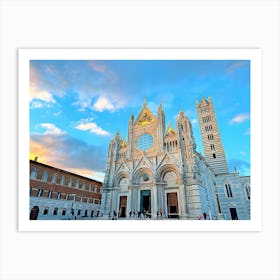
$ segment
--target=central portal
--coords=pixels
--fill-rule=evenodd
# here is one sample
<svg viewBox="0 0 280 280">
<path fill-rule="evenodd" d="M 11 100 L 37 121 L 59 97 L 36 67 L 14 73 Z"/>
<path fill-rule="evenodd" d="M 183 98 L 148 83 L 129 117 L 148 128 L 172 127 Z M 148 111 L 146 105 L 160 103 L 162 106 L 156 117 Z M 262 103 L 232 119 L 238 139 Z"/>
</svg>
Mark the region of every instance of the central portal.
<svg viewBox="0 0 280 280">
<path fill-rule="evenodd" d="M 151 210 L 151 190 L 141 190 L 140 195 L 140 210 L 142 213 L 145 209 L 146 212 L 150 212 Z"/>
</svg>

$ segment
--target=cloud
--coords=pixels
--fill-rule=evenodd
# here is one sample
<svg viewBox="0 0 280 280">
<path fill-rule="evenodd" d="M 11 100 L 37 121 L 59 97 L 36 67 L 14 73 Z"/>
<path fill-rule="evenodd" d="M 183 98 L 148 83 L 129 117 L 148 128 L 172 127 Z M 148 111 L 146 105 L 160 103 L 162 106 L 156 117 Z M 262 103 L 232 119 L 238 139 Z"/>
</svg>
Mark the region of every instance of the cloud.
<svg viewBox="0 0 280 280">
<path fill-rule="evenodd" d="M 246 65 L 245 61 L 240 61 L 232 63 L 227 69 L 226 68 L 227 73 L 233 73 L 236 69 L 245 67 Z"/>
<path fill-rule="evenodd" d="M 79 140 L 65 133 L 59 134 L 37 134 L 30 134 L 30 158 L 38 157 L 40 162 L 77 173 L 88 177 L 95 176 L 95 174 L 102 174 L 106 167 L 106 153 L 105 148 L 99 146 L 91 145 L 81 140 Z"/>
<path fill-rule="evenodd" d="M 54 104 L 57 102 L 56 101 L 51 93 L 47 90 L 40 87 L 41 83 L 42 85 L 41 79 L 39 74 L 34 67 L 30 66 L 30 80 L 29 95 L 31 107 L 31 109 L 36 108 L 48 107 L 50 104 Z"/>
<path fill-rule="evenodd" d="M 88 131 L 95 134 L 105 136 L 109 136 L 112 135 L 108 132 L 99 127 L 96 123 L 92 122 L 88 122 L 87 120 L 81 120 L 79 125 L 75 126 L 76 129 L 84 131 Z"/>
<path fill-rule="evenodd" d="M 39 125 L 47 130 L 42 134 L 47 135 L 58 135 L 65 134 L 65 132 L 58 128 L 53 124 L 49 123 L 42 123 Z"/>
<path fill-rule="evenodd" d="M 249 120 L 249 114 L 245 113 L 242 113 L 235 116 L 235 117 L 230 120 L 231 125 L 232 124 L 236 124 L 241 123 L 247 120 L 248 118 Z"/>
<path fill-rule="evenodd" d="M 107 69 L 107 68 L 104 64 L 98 63 L 95 61 L 89 61 L 88 64 L 91 69 L 97 72 L 104 73 Z"/>
<path fill-rule="evenodd" d="M 240 155 L 245 156 L 246 154 L 246 152 L 242 151 L 240 151 Z"/>
<path fill-rule="evenodd" d="M 48 103 L 56 103 L 56 100 L 54 99 L 52 94 L 47 91 L 37 90 L 34 88 L 30 87 L 30 101 L 36 100 L 40 100 L 45 102 Z"/>
<path fill-rule="evenodd" d="M 93 106 L 94 110 L 101 112 L 105 111 L 103 110 L 108 110 L 112 112 L 115 111 L 116 108 L 115 107 L 106 97 L 102 96 L 100 96 Z"/>
<path fill-rule="evenodd" d="M 191 119 L 191 122 L 194 127 L 198 122 L 198 119 Z"/>
<path fill-rule="evenodd" d="M 32 101 L 30 105 L 30 107 L 31 109 L 40 108 L 44 107 L 44 103 L 39 101 Z"/>
<path fill-rule="evenodd" d="M 233 173 L 235 167 L 239 173 L 243 176 L 248 175 L 250 175 L 250 164 L 247 162 L 239 159 L 233 158 L 229 159 L 228 162 L 229 168 Z"/>
<path fill-rule="evenodd" d="M 244 135 L 250 135 L 250 128 L 248 128 L 244 133 Z"/>
</svg>

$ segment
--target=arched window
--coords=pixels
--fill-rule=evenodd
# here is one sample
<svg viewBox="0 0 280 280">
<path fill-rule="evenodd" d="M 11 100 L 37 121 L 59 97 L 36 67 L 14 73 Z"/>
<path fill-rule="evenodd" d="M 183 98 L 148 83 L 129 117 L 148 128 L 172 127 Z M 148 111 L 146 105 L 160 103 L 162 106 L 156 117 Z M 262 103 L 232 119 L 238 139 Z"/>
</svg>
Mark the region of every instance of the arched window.
<svg viewBox="0 0 280 280">
<path fill-rule="evenodd" d="M 56 184 L 57 176 L 57 174 L 54 174 L 52 178 L 52 183 L 55 184 Z"/>
<path fill-rule="evenodd" d="M 76 179 L 75 187 L 78 188 L 79 188 L 79 179 Z"/>
<path fill-rule="evenodd" d="M 45 207 L 43 211 L 43 215 L 47 215 L 49 210 L 49 207 Z"/>
<path fill-rule="evenodd" d="M 31 172 L 30 178 L 32 179 L 36 179 L 37 177 L 37 170 L 35 167 Z"/>
<path fill-rule="evenodd" d="M 53 213 L 53 215 L 57 215 L 58 211 L 58 209 L 59 208 L 55 207 Z"/>
<path fill-rule="evenodd" d="M 48 172 L 46 171 L 44 171 L 42 177 L 42 181 L 45 182 L 47 181 L 48 177 Z"/>
</svg>

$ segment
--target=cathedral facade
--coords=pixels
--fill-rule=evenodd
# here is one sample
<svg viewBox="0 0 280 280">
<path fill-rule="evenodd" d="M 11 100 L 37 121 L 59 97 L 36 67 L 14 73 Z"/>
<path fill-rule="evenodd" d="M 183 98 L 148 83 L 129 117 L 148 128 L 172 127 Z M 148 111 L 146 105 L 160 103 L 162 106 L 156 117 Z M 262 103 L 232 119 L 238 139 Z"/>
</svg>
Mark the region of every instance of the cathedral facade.
<svg viewBox="0 0 280 280">
<path fill-rule="evenodd" d="M 228 167 L 211 98 L 203 99 L 196 104 L 204 152 L 204 156 L 197 152 L 191 121 L 181 110 L 176 119 L 176 127 L 173 128 L 170 124 L 166 125 L 164 109 L 160 103 L 156 116 L 149 109 L 145 101 L 137 117 L 131 116 L 128 125 L 128 135 L 127 140 L 116 133 L 109 145 L 106 173 L 104 180 L 101 207 L 101 211 L 104 219 L 118 218 L 123 219 L 136 219 L 145 217 L 152 219 L 224 219 L 229 220 L 250 219 L 250 176 L 240 176 L 238 172 L 230 173 Z"/>
</svg>

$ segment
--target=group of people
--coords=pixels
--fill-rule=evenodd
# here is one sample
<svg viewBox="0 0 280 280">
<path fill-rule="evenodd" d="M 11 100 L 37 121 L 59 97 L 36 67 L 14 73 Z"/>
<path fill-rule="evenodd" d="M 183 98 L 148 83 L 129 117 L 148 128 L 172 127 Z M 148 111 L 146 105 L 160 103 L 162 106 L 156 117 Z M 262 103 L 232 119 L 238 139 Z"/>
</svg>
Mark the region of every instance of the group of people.
<svg viewBox="0 0 280 280">
<path fill-rule="evenodd" d="M 132 219 L 151 219 L 152 215 L 150 210 L 143 209 L 142 211 L 137 211 L 133 210 L 129 211 L 129 218 Z M 157 219 L 161 219 L 164 218 L 162 209 L 161 208 L 158 212 L 157 210 Z M 117 220 L 120 216 L 120 214 L 115 211 L 113 211 L 113 215 L 111 219 L 113 220 Z"/>
</svg>

